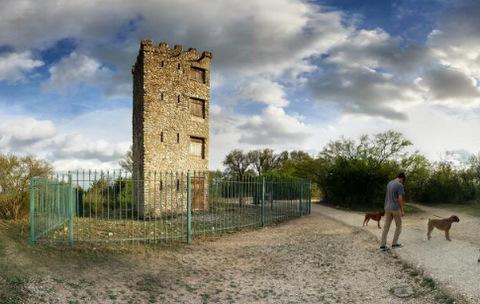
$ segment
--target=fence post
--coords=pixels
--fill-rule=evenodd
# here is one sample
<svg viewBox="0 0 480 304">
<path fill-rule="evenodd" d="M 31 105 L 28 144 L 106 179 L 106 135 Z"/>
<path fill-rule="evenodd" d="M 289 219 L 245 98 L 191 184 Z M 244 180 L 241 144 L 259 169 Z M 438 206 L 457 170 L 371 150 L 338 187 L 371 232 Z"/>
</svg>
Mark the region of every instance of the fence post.
<svg viewBox="0 0 480 304">
<path fill-rule="evenodd" d="M 69 236 L 69 244 L 73 246 L 74 238 L 74 207 L 73 209 L 74 201 L 74 194 L 72 182 L 72 177 L 70 173 L 68 176 L 69 189 L 68 198 L 68 207 L 67 205 L 68 210 Z"/>
<path fill-rule="evenodd" d="M 29 202 L 30 206 L 29 210 L 30 222 L 30 240 L 31 244 L 35 244 L 35 193 L 35 179 L 33 176 L 30 180 L 30 188 L 29 195 L 30 193 Z"/>
<path fill-rule="evenodd" d="M 263 227 L 265 224 L 265 177 L 262 177 L 262 191 L 261 208 L 261 226 Z"/>
<path fill-rule="evenodd" d="M 191 179 L 190 172 L 188 172 L 187 175 L 187 242 L 190 244 L 192 241 L 192 215 L 191 196 Z"/>
<path fill-rule="evenodd" d="M 308 214 L 311 214 L 311 181 L 309 181 L 308 188 L 308 211 L 307 209 Z"/>
<path fill-rule="evenodd" d="M 303 200 L 302 201 L 303 195 L 303 188 L 304 182 L 302 181 L 298 184 L 300 184 L 300 191 L 299 208 L 299 216 L 302 216 L 303 214 L 303 210 L 302 206 Z"/>
</svg>

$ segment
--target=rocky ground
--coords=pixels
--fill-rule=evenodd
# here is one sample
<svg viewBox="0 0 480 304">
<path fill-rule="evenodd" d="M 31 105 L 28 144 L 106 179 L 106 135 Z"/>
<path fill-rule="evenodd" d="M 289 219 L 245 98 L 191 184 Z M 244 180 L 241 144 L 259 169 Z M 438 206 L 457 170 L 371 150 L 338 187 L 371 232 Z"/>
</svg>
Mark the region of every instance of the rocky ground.
<svg viewBox="0 0 480 304">
<path fill-rule="evenodd" d="M 0 265 L 4 270 L 0 275 L 0 303 L 383 303 L 454 303 L 453 299 L 436 286 L 435 281 L 423 275 L 422 271 L 405 263 L 392 254 L 379 252 L 376 238 L 368 231 L 346 225 L 321 214 L 315 205 L 310 216 L 276 226 L 254 231 L 235 233 L 213 240 L 198 241 L 189 246 L 168 247 L 145 249 L 141 246 L 121 252 L 96 249 L 56 249 L 32 248 L 26 245 L 12 245 L 8 238 L 4 237 L 0 240 Z M 462 303 L 463 299 L 457 298 L 456 303 Z"/>
</svg>

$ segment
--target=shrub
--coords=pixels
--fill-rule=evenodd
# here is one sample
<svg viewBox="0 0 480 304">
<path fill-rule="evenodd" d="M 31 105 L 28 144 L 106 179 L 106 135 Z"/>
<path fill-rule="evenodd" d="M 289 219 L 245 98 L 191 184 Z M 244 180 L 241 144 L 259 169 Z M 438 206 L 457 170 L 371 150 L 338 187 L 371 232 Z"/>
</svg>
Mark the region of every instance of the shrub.
<svg viewBox="0 0 480 304">
<path fill-rule="evenodd" d="M 450 163 L 442 162 L 435 165 L 429 175 L 422 183 L 417 186 L 413 199 L 420 202 L 433 204 L 438 203 L 460 203 L 474 200 L 478 195 L 478 183 L 470 170 L 455 169 Z"/>
<path fill-rule="evenodd" d="M 17 219 L 27 214 L 28 210 L 29 186 L 29 182 L 32 177 L 39 176 L 46 176 L 52 172 L 51 166 L 47 163 L 29 156 L 25 157 L 20 157 L 13 155 L 0 155 L 0 218 L 9 219 Z"/>
<path fill-rule="evenodd" d="M 361 159 L 347 159 L 339 158 L 327 169 L 327 173 L 322 181 L 320 186 L 324 194 L 324 199 L 328 202 L 344 207 L 352 209 L 382 209 L 384 205 L 385 191 L 386 184 L 398 170 L 394 163 L 374 164 Z"/>
</svg>

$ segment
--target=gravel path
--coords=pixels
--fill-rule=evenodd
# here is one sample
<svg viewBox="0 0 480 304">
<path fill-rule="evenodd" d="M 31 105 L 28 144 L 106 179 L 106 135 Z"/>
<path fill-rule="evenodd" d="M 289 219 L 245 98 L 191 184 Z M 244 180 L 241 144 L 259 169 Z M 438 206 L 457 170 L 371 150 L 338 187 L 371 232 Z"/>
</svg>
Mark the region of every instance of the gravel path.
<svg viewBox="0 0 480 304">
<path fill-rule="evenodd" d="M 365 230 L 343 224 L 322 214 L 331 210 L 318 206 L 313 206 L 311 215 L 276 226 L 253 231 L 242 232 L 224 236 L 215 240 L 198 242 L 189 246 L 151 249 L 141 252 L 121 254 L 73 250 L 37 251 L 30 261 L 23 260 L 24 267 L 36 269 L 23 283 L 21 293 L 25 303 L 370 303 L 452 303 L 453 301 L 440 290 L 433 287 L 434 282 L 423 277 L 421 272 L 388 254 L 378 252 L 376 238 Z M 393 289 L 400 286 L 412 293 L 406 299 L 393 295 Z M 4 285 L 11 279 L 4 277 Z M 0 292 L 2 283 L 0 274 Z"/>
<path fill-rule="evenodd" d="M 426 212 L 404 217 L 402 233 L 400 237 L 400 243 L 404 244 L 403 248 L 395 250 L 392 253 L 424 270 L 426 274 L 432 277 L 453 294 L 462 296 L 473 303 L 477 303 L 480 298 L 480 263 L 478 263 L 480 242 L 480 219 L 463 214 L 456 213 L 460 218 L 460 223 L 454 224 L 450 232 L 452 242 L 446 241 L 443 232 L 436 230 L 432 233 L 432 238 L 429 242 L 426 237 L 427 218 L 437 218 L 433 215 L 448 217 L 455 213 L 448 210 L 421 206 L 417 206 Z M 319 205 L 317 207 L 320 212 L 349 225 L 358 227 L 362 225 L 363 219 L 363 214 L 352 212 L 347 212 Z M 370 222 L 369 226 L 361 229 L 371 232 L 377 239 L 377 246 L 382 231 L 376 227 L 376 222 Z M 390 242 L 393 235 L 394 223 L 388 236 Z"/>
</svg>

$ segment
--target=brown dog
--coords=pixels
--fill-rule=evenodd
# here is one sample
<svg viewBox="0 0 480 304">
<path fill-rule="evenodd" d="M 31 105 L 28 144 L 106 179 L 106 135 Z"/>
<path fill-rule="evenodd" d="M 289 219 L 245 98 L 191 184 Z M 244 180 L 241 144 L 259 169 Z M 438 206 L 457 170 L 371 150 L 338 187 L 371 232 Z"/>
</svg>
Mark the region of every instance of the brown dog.
<svg viewBox="0 0 480 304">
<path fill-rule="evenodd" d="M 431 237 L 431 233 L 434 228 L 436 228 L 440 230 L 445 231 L 445 236 L 448 241 L 452 241 L 451 240 L 449 236 L 449 231 L 451 227 L 453 222 L 457 222 L 457 224 L 460 220 L 456 215 L 452 215 L 451 217 L 443 219 L 429 219 L 428 222 L 428 228 L 427 237 L 429 241 Z"/>
<path fill-rule="evenodd" d="M 362 227 L 364 226 L 368 226 L 368 223 L 370 219 L 377 221 L 378 228 L 381 229 L 380 224 L 381 217 L 385 215 L 385 211 L 381 211 L 383 212 L 373 213 L 367 213 L 366 212 L 365 217 Z"/>
</svg>

